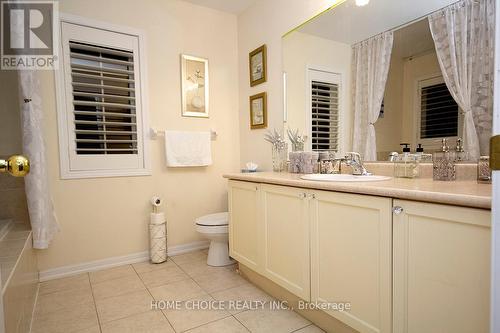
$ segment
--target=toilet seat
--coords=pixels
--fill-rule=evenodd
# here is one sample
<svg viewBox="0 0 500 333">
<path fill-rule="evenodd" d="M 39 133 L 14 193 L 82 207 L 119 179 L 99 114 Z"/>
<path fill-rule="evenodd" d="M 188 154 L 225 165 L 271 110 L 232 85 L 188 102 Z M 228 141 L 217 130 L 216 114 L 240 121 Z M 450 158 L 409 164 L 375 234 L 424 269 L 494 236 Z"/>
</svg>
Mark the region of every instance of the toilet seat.
<svg viewBox="0 0 500 333">
<path fill-rule="evenodd" d="M 198 218 L 194 222 L 199 226 L 213 227 L 226 226 L 228 225 L 228 221 L 229 217 L 228 212 L 221 212 L 223 213 L 218 213 L 206 215 Z"/>
<path fill-rule="evenodd" d="M 215 234 L 220 233 L 218 234 L 228 233 L 228 225 L 222 226 L 210 226 L 198 225 L 197 223 L 196 228 L 196 230 L 201 233 L 204 234 Z"/>
</svg>

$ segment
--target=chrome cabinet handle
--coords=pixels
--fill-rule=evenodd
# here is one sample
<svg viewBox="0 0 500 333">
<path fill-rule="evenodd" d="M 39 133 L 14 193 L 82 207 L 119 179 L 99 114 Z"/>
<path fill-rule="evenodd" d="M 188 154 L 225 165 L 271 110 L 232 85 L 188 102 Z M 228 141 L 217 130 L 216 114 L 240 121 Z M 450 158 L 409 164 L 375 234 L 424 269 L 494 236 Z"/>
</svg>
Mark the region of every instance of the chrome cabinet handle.
<svg viewBox="0 0 500 333">
<path fill-rule="evenodd" d="M 299 198 L 303 199 L 306 198 L 307 194 L 306 196 L 306 193 L 302 192 L 303 193 L 299 193 Z"/>
<path fill-rule="evenodd" d="M 396 215 L 400 215 L 403 211 L 404 209 L 400 206 L 395 206 L 394 208 L 393 206 L 393 210 L 392 208 L 394 214 Z"/>
<path fill-rule="evenodd" d="M 310 196 L 311 199 L 316 199 L 316 196 L 313 192 Z"/>
</svg>

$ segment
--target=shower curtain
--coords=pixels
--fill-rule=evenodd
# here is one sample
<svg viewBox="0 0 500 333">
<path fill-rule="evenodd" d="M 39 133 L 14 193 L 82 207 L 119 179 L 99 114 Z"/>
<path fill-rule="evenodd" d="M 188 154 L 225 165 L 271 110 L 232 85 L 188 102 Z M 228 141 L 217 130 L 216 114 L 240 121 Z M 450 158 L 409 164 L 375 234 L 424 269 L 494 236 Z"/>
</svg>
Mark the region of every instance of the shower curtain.
<svg viewBox="0 0 500 333">
<path fill-rule="evenodd" d="M 464 114 L 463 134 L 465 143 L 465 150 L 469 152 L 471 160 L 476 161 L 480 155 L 487 155 L 489 151 L 489 140 L 492 130 L 493 86 L 494 64 L 494 23 L 495 17 L 494 0 L 463 0 L 429 16 L 429 23 L 436 50 L 437 56 L 444 80 L 452 96 Z"/>
<path fill-rule="evenodd" d="M 391 30 L 354 45 L 352 49 L 352 96 L 354 116 L 353 150 L 360 153 L 364 160 L 372 161 L 376 160 L 376 134 L 374 124 L 378 119 L 383 98 L 389 69 L 393 42 L 393 34 Z"/>
<path fill-rule="evenodd" d="M 49 183 L 48 169 L 45 148 L 43 130 L 43 114 L 39 80 L 37 72 L 33 70 L 18 70 L 21 110 L 23 153 L 30 159 L 31 165 L 30 172 L 25 178 L 25 187 L 29 214 L 33 235 L 33 247 L 39 249 L 43 249 L 47 248 L 53 236 L 58 230 L 58 226 L 53 206 Z"/>
</svg>

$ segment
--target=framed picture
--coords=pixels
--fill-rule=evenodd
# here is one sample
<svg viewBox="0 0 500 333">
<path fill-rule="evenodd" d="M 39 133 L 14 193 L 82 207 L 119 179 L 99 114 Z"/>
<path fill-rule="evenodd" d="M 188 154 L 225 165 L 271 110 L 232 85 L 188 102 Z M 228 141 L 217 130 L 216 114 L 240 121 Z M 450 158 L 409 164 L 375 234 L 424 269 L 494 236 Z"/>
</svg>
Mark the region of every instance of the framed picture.
<svg viewBox="0 0 500 333">
<path fill-rule="evenodd" d="M 266 82 L 266 45 L 262 45 L 262 46 L 256 49 L 249 54 L 249 59 L 250 81 L 250 86 L 254 86 Z"/>
<path fill-rule="evenodd" d="M 209 82 L 208 59 L 207 59 L 181 54 L 181 75 L 182 97 L 182 115 L 189 117 L 209 117 Z"/>
<path fill-rule="evenodd" d="M 251 129 L 267 128 L 267 94 L 264 92 L 251 96 L 250 97 L 250 125 Z"/>
</svg>

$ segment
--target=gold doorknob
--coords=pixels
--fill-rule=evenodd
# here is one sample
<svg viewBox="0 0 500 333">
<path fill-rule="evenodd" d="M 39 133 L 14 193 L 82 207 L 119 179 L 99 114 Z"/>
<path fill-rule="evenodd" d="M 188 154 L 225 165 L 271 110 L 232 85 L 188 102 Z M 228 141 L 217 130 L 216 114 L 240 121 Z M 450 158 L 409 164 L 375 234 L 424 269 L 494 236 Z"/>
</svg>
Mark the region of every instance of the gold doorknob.
<svg viewBox="0 0 500 333">
<path fill-rule="evenodd" d="M 9 173 L 15 177 L 24 177 L 29 173 L 30 169 L 30 163 L 29 159 L 21 155 L 13 155 L 6 160 L 0 159 L 0 173 L 5 172 Z"/>
</svg>

